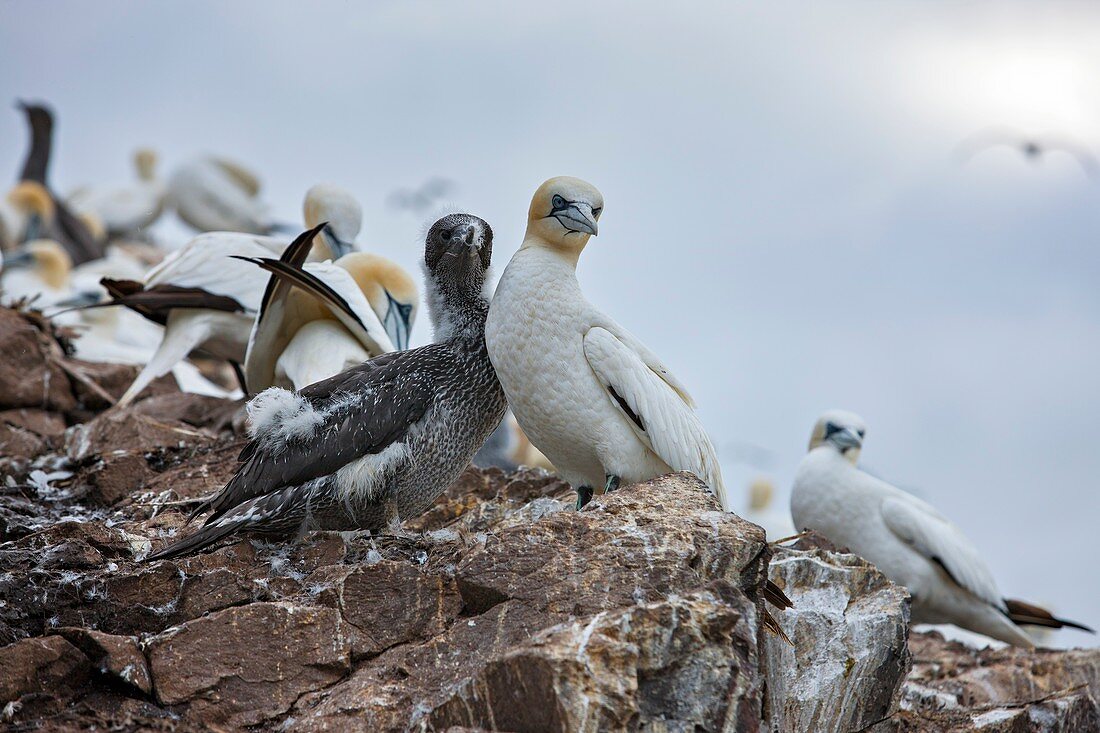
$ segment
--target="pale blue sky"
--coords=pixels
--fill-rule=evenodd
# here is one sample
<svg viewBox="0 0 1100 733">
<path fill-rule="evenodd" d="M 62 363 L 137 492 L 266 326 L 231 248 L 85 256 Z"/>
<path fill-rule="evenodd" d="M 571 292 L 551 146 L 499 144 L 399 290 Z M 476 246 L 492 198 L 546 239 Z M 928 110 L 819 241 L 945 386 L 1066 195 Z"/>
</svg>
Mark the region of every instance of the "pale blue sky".
<svg viewBox="0 0 1100 733">
<path fill-rule="evenodd" d="M 53 179 L 58 188 L 128 179 L 134 146 L 158 147 L 167 167 L 204 150 L 234 156 L 262 173 L 269 201 L 282 219 L 295 219 L 304 189 L 321 179 L 343 184 L 361 198 L 365 212 L 363 243 L 414 268 L 422 221 L 385 206 L 388 192 L 442 174 L 461 186 L 451 202 L 487 218 L 495 228 L 498 272 L 519 244 L 530 195 L 543 179 L 562 174 L 584 177 L 601 188 L 607 202 L 600 233 L 581 259 L 580 277 L 590 297 L 662 354 L 694 392 L 735 487 L 757 472 L 736 462 L 738 444 L 763 446 L 784 496 L 816 415 L 833 406 L 858 411 L 871 425 L 864 460 L 876 473 L 920 493 L 963 527 L 984 552 L 1006 595 L 1028 598 L 1095 625 L 1100 623 L 1100 579 L 1093 563 L 1100 469 L 1096 424 L 1100 408 L 1100 187 L 1065 156 L 1031 164 L 1009 149 L 990 150 L 963 169 L 950 159 L 955 143 L 984 126 L 1006 124 L 1036 133 L 1055 131 L 1100 149 L 1100 9 L 1088 3 L 805 2 L 662 4 L 385 2 L 234 3 L 22 2 L 0 3 L 0 169 L 15 173 L 24 141 L 23 122 L 5 99 L 47 99 L 59 114 Z M 1096 644 L 1095 637 L 1063 632 L 1058 642 Z M 429 339 L 426 319 L 415 328 L 414 342 Z M 182 226 L 165 221 L 165 236 L 183 237 Z"/>
</svg>

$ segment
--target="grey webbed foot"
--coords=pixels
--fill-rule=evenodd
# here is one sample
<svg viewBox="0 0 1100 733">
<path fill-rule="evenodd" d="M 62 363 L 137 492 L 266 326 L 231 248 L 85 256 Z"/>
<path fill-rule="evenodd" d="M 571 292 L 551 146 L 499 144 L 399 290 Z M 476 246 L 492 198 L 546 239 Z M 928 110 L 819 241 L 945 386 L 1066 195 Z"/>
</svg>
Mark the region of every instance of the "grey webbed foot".
<svg viewBox="0 0 1100 733">
<path fill-rule="evenodd" d="M 619 488 L 620 484 L 620 477 L 612 474 L 606 474 L 605 493 L 609 493 Z"/>
<path fill-rule="evenodd" d="M 578 495 L 576 507 L 579 512 L 586 504 L 590 502 L 593 496 L 593 488 L 586 486 L 577 487 L 577 495 Z"/>
</svg>

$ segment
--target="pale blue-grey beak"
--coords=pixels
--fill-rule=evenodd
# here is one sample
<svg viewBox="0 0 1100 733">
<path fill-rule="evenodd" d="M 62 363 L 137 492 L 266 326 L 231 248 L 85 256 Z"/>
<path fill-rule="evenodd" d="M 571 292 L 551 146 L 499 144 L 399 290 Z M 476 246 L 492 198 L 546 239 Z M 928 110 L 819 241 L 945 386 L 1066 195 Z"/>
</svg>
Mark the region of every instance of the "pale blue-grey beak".
<svg viewBox="0 0 1100 733">
<path fill-rule="evenodd" d="M 396 350 L 404 350 L 408 348 L 411 328 L 410 319 L 413 305 L 400 302 L 393 298 L 388 291 L 385 291 L 388 301 L 387 311 L 383 320 L 383 326 Z"/>
<path fill-rule="evenodd" d="M 356 250 L 353 244 L 342 240 L 337 236 L 330 225 L 326 225 L 322 230 L 321 235 L 332 256 L 333 261 Z"/>
<path fill-rule="evenodd" d="M 827 439 L 834 443 L 843 453 L 850 449 L 857 449 L 862 447 L 862 439 L 857 432 L 846 427 L 831 433 Z"/>
<path fill-rule="evenodd" d="M 594 236 L 598 235 L 598 225 L 590 204 L 583 202 L 572 202 L 564 209 L 551 214 L 567 229 L 574 232 L 584 233 Z"/>
</svg>

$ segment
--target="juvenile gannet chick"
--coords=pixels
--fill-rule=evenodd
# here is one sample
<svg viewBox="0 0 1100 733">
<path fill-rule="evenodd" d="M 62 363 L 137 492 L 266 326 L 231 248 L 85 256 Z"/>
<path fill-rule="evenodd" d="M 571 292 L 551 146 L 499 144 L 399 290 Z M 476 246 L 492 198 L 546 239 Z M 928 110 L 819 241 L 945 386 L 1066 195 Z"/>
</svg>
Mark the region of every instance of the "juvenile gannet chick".
<svg viewBox="0 0 1100 733">
<path fill-rule="evenodd" d="M 47 178 L 52 146 L 53 116 L 49 109 L 41 105 L 30 105 L 19 102 L 18 107 L 24 111 L 31 134 L 31 145 L 26 156 L 20 176 L 20 184 L 32 184 L 41 188 L 50 202 L 49 206 L 34 204 L 32 210 L 23 212 L 27 219 L 24 235 L 16 240 L 17 244 L 39 238 L 53 239 L 65 247 L 75 265 L 103 256 L 103 242 L 95 239 L 85 223 L 66 206 L 51 190 Z"/>
<path fill-rule="evenodd" d="M 305 263 L 311 242 L 299 241 L 287 248 L 280 259 L 262 258 L 243 258 L 272 273 L 250 337 L 244 366 L 245 380 L 253 392 L 275 386 L 299 389 L 394 349 L 393 345 L 350 268 L 356 259 L 366 256 L 362 253 L 348 254 L 334 262 Z"/>
<path fill-rule="evenodd" d="M 526 236 L 499 281 L 486 325 L 486 338 L 491 358 L 517 420 L 529 439 L 578 491 L 578 508 L 591 498 L 593 489 L 613 490 L 622 481 L 634 483 L 676 470 L 692 471 L 718 496 L 724 510 L 731 510 L 714 449 L 685 388 L 650 350 L 585 299 L 575 275 L 578 259 L 590 237 L 596 235 L 604 198 L 594 186 L 576 178 L 562 177 L 547 180 L 536 192 L 530 206 Z"/>
<path fill-rule="evenodd" d="M 102 223 L 109 237 L 128 236 L 139 236 L 158 219 L 162 211 L 165 192 L 165 185 L 155 177 L 156 152 L 142 148 L 134 153 L 134 163 L 138 176 L 138 181 L 128 186 L 111 188 L 82 187 L 69 194 L 68 203 L 78 214 L 93 214 Z"/>
<path fill-rule="evenodd" d="M 268 214 L 267 206 L 259 199 L 260 181 L 256 175 L 237 163 L 219 157 L 201 157 L 185 163 L 175 170 L 169 180 L 167 202 L 184 222 L 201 232 L 222 231 L 266 234 L 277 228 Z"/>
<path fill-rule="evenodd" d="M 1077 623 L 1056 618 L 1045 610 L 1020 601 L 1002 598 L 990 571 L 968 538 L 930 505 L 856 467 L 866 431 L 863 420 L 852 413 L 836 410 L 825 413 L 813 428 L 808 453 L 799 466 L 792 488 L 791 510 L 796 528 L 815 530 L 839 547 L 846 547 L 877 566 L 891 580 L 910 589 L 913 623 L 949 623 L 1020 647 L 1033 647 L 1033 642 L 1017 624 L 1030 624 L 1054 628 L 1069 627 L 1092 631 Z"/>
<path fill-rule="evenodd" d="M 492 232 L 487 223 L 471 214 L 451 214 L 436 222 L 428 232 L 425 250 L 425 289 L 437 343 L 411 350 L 390 352 L 297 392 L 272 387 L 248 403 L 252 442 L 242 451 L 240 469 L 219 494 L 195 511 L 212 510 L 200 531 L 151 555 L 151 559 L 171 557 L 207 547 L 229 534 L 247 530 L 293 536 L 317 529 L 376 531 L 422 513 L 461 472 L 504 415 L 506 401 L 485 349 L 484 324 L 489 304 L 483 287 L 491 256 Z"/>
</svg>

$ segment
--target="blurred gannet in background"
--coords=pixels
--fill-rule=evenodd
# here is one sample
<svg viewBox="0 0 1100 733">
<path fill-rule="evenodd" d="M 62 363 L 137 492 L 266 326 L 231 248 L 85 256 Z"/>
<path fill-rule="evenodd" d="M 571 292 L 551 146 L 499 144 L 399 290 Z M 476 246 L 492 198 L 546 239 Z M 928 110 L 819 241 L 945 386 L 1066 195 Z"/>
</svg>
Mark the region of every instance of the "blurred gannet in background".
<svg viewBox="0 0 1100 733">
<path fill-rule="evenodd" d="M 128 186 L 111 188 L 83 187 L 71 192 L 68 199 L 69 205 L 77 212 L 94 214 L 102 223 L 108 236 L 139 236 L 158 219 L 162 211 L 166 187 L 155 176 L 156 153 L 148 149 L 138 149 L 134 155 L 134 163 L 138 176 L 138 181 Z"/>
<path fill-rule="evenodd" d="M 425 287 L 436 343 L 415 349 L 391 352 L 294 393 L 277 387 L 264 391 L 248 404 L 251 443 L 242 451 L 239 471 L 216 496 L 201 505 L 194 514 L 211 510 L 201 530 L 151 555 L 150 560 L 176 556 L 206 547 L 240 530 L 293 536 L 320 529 L 378 531 L 422 513 L 469 464 L 471 457 L 502 419 L 507 404 L 485 349 L 484 324 L 488 306 L 484 280 L 491 260 L 492 232 L 487 222 L 468 214 L 451 214 L 436 222 L 427 234 L 425 249 Z"/>
<path fill-rule="evenodd" d="M 774 500 L 775 488 L 774 483 L 769 477 L 759 476 L 751 481 L 748 488 L 749 503 L 743 517 L 749 521 L 765 529 L 769 542 L 791 537 L 797 533 L 788 510 L 786 506 L 777 506 Z"/>
<path fill-rule="evenodd" d="M 53 116 L 45 106 L 21 104 L 17 106 L 25 112 L 31 134 L 31 145 L 19 177 L 20 182 L 8 196 L 9 202 L 18 212 L 13 216 L 9 209 L 7 216 L 16 219 L 16 224 L 22 224 L 22 230 L 14 235 L 14 243 L 19 244 L 36 239 L 53 239 L 64 247 L 76 265 L 101 257 L 104 251 L 102 241 L 95 236 L 85 220 L 72 212 L 50 189 L 47 178 L 52 142 Z"/>
<path fill-rule="evenodd" d="M 990 571 L 976 549 L 960 530 L 925 502 L 856 468 L 865 433 L 864 421 L 850 412 L 829 411 L 817 421 L 812 433 L 808 453 L 799 466 L 792 489 L 791 510 L 796 528 L 816 530 L 839 547 L 846 547 L 875 565 L 891 580 L 910 589 L 913 623 L 949 623 L 1017 646 L 1032 647 L 1034 643 L 1017 624 L 1030 624 L 1053 628 L 1071 627 L 1091 631 L 1084 625 L 1058 618 L 1034 605 L 1001 597 Z"/>
<path fill-rule="evenodd" d="M 281 255 L 288 244 L 282 239 L 236 232 L 211 232 L 200 234 L 148 272 L 142 280 L 102 280 L 112 298 L 106 305 L 123 305 L 166 328 L 155 354 L 119 401 L 119 405 L 128 405 L 150 383 L 195 350 L 200 349 L 217 358 L 229 361 L 238 371 L 245 358 L 253 323 L 262 301 L 268 279 L 267 273 L 250 263 L 232 259 L 232 254 L 248 258 L 267 258 Z M 315 187 L 308 192 L 304 204 L 310 241 L 314 242 L 311 256 L 339 256 L 347 250 L 360 225 L 358 220 L 348 219 L 346 198 L 327 188 L 318 191 Z M 319 222 L 314 217 L 327 217 Z"/>
<path fill-rule="evenodd" d="M 298 390 L 395 348 L 364 294 L 364 286 L 359 280 L 361 259 L 370 255 L 352 252 L 333 263 L 304 263 L 312 242 L 300 240 L 286 249 L 281 258 L 242 258 L 272 273 L 250 336 L 244 367 L 245 381 L 253 393 L 273 386 Z"/>
<path fill-rule="evenodd" d="M 578 491 L 578 508 L 591 498 L 593 489 L 613 490 L 622 481 L 634 483 L 673 471 L 692 471 L 718 496 L 724 510 L 732 509 L 712 443 L 696 415 L 686 389 L 650 350 L 585 299 L 575 275 L 578 259 L 589 238 L 595 234 L 604 199 L 595 187 L 576 178 L 562 177 L 547 180 L 533 196 L 525 239 L 499 281 L 485 328 L 489 353 L 517 420 L 531 441 Z"/>
<path fill-rule="evenodd" d="M 168 182 L 167 202 L 184 222 L 200 232 L 222 231 L 267 234 L 279 228 L 270 218 L 267 206 L 258 197 L 261 185 L 257 176 L 239 164 L 222 158 L 208 156 L 198 158 L 182 165 L 174 171 Z"/>
</svg>

